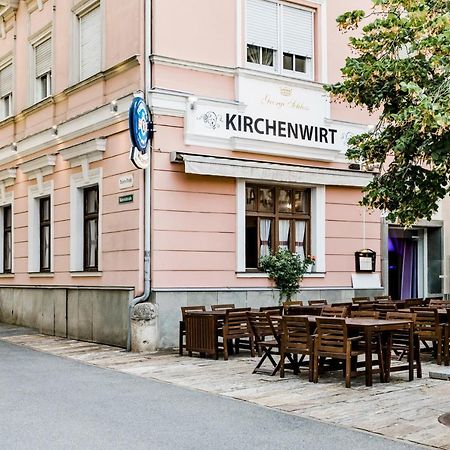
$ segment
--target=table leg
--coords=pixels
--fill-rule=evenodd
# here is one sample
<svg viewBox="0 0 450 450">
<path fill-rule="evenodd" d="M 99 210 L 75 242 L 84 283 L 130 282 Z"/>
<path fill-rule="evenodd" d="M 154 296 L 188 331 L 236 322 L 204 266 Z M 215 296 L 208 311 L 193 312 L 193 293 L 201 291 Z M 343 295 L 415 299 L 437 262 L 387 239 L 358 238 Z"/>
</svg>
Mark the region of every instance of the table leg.
<svg viewBox="0 0 450 450">
<path fill-rule="evenodd" d="M 384 381 L 382 382 L 388 383 L 390 380 L 391 355 L 392 353 L 392 331 L 388 332 L 387 333 L 385 350 L 384 359 L 384 371 L 385 369 L 384 376 Z"/>
<path fill-rule="evenodd" d="M 414 349 L 414 329 L 413 324 L 411 321 L 409 328 L 409 347 L 408 352 L 409 374 L 409 381 L 412 381 L 414 378 L 414 358 L 415 354 Z"/>
<path fill-rule="evenodd" d="M 365 356 L 365 361 L 366 371 L 365 376 L 366 382 L 366 386 L 372 386 L 372 351 L 371 347 L 372 337 L 372 330 L 370 327 L 366 327 L 365 334 L 366 349 Z"/>
</svg>

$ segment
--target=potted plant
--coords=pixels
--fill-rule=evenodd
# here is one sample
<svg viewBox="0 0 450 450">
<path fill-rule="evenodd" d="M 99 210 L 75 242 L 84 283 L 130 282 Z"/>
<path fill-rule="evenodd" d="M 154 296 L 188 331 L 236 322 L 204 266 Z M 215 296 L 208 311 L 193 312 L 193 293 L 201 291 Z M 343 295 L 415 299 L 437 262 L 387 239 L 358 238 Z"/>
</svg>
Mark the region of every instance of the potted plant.
<svg viewBox="0 0 450 450">
<path fill-rule="evenodd" d="M 280 249 L 274 254 L 268 255 L 260 258 L 260 265 L 261 269 L 268 273 L 269 277 L 273 280 L 276 286 L 279 290 L 279 304 L 281 305 L 284 299 L 289 302 L 293 295 L 298 292 L 302 280 L 305 273 L 307 273 L 315 262 L 315 258 L 309 255 L 304 258 L 286 249 Z"/>
</svg>

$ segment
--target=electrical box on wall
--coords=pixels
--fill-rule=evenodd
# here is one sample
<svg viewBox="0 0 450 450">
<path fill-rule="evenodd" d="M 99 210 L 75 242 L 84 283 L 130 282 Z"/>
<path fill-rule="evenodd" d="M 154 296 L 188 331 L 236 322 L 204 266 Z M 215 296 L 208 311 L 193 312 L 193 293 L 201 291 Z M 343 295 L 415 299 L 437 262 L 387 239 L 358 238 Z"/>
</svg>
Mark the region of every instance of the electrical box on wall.
<svg viewBox="0 0 450 450">
<path fill-rule="evenodd" d="M 355 252 L 355 268 L 356 272 L 374 272 L 376 263 L 376 252 L 370 249 L 362 249 L 362 250 Z"/>
</svg>

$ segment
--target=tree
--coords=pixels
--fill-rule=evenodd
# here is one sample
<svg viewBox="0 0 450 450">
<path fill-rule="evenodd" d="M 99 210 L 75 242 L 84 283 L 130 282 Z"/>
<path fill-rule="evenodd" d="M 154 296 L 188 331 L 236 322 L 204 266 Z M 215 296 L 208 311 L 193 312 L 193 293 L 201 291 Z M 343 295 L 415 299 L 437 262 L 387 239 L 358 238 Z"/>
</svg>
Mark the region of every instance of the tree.
<svg viewBox="0 0 450 450">
<path fill-rule="evenodd" d="M 350 139 L 347 155 L 350 159 L 380 166 L 380 172 L 364 190 L 363 205 L 386 211 L 388 220 L 408 226 L 421 218 L 431 219 L 432 214 L 437 211 L 439 202 L 449 191 L 450 167 L 450 1 L 438 0 L 372 0 L 372 8 L 368 15 L 361 10 L 347 12 L 337 18 L 339 28 L 344 31 L 362 27 L 361 35 L 350 37 L 350 47 L 355 55 L 346 59 L 345 65 L 342 69 L 343 81 L 324 87 L 335 99 L 366 108 L 371 113 L 379 113 L 378 122 L 374 129 Z"/>
</svg>

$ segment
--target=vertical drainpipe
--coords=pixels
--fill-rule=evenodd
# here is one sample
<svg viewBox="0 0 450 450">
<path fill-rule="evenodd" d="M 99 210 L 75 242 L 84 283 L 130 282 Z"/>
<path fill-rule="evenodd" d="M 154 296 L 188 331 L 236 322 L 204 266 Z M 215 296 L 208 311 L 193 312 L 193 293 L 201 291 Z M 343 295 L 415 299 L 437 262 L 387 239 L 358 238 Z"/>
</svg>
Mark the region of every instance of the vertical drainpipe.
<svg viewBox="0 0 450 450">
<path fill-rule="evenodd" d="M 128 309 L 127 351 L 131 351 L 131 315 L 135 306 L 139 303 L 149 300 L 151 289 L 151 201 L 151 170 L 152 154 L 151 155 L 152 144 L 151 139 L 148 145 L 149 159 L 148 167 L 144 171 L 144 291 L 142 295 L 134 298 L 129 302 Z M 148 94 L 151 87 L 151 64 L 150 60 L 152 41 L 151 35 L 152 29 L 152 0 L 144 0 L 144 99 L 148 105 Z"/>
</svg>

